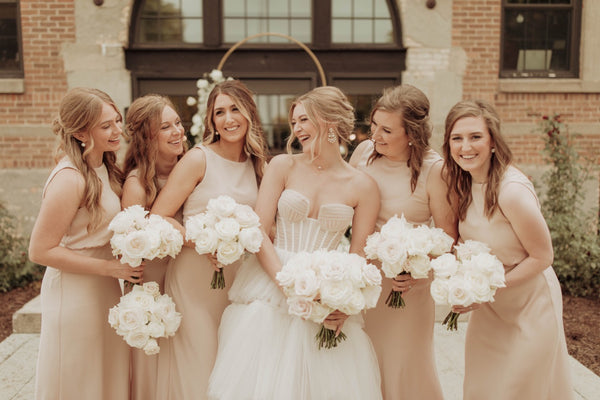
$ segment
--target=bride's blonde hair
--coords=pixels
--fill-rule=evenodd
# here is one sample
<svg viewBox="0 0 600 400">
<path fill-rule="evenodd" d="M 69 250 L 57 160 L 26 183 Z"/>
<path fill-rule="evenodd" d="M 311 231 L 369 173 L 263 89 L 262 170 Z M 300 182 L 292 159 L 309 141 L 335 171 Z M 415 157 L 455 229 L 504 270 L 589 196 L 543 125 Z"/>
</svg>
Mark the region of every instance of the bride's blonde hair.
<svg viewBox="0 0 600 400">
<path fill-rule="evenodd" d="M 90 222 L 87 230 L 92 230 L 99 225 L 102 218 L 102 209 L 100 202 L 102 191 L 102 183 L 95 170 L 87 164 L 87 157 L 94 147 L 94 142 L 91 134 L 85 148 L 81 146 L 81 142 L 75 137 L 77 133 L 90 130 L 101 118 L 103 104 L 109 104 L 121 116 L 117 107 L 109 95 L 97 89 L 89 88 L 74 88 L 69 90 L 60 103 L 58 116 L 53 120 L 53 131 L 57 136 L 58 143 L 55 153 L 55 162 L 67 156 L 83 176 L 85 184 L 83 196 L 83 205 L 88 211 L 90 215 Z M 107 168 L 110 184 L 113 191 L 119 196 L 121 195 L 123 177 L 121 169 L 117 166 L 115 152 L 110 151 L 103 154 L 103 162 Z"/>
</svg>

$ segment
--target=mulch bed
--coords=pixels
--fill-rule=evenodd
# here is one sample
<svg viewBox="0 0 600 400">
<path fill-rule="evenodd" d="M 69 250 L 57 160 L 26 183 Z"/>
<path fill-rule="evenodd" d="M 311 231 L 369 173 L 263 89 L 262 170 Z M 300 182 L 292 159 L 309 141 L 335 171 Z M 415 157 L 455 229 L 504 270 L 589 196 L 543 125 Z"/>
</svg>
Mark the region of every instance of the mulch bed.
<svg viewBox="0 0 600 400">
<path fill-rule="evenodd" d="M 568 350 L 571 355 L 596 374 L 600 376 L 600 299 L 592 299 L 563 296 L 564 310 L 564 321 Z M 12 314 L 40 292 L 41 281 L 33 282 L 22 288 L 18 288 L 6 293 L 0 293 L 0 342 L 12 333 Z"/>
</svg>

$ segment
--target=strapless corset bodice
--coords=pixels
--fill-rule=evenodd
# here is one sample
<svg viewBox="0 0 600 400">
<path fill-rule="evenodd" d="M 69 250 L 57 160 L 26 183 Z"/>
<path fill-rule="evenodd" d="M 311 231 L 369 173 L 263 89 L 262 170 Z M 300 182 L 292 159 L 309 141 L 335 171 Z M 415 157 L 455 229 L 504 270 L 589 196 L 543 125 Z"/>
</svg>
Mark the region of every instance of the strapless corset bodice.
<svg viewBox="0 0 600 400">
<path fill-rule="evenodd" d="M 332 250 L 337 247 L 347 228 L 351 225 L 354 212 L 353 208 L 347 205 L 335 203 L 323 204 L 320 208 L 316 218 L 310 218 L 309 214 L 311 206 L 310 201 L 306 196 L 294 190 L 287 189 L 282 192 L 278 204 L 277 229 L 274 243 L 277 248 L 292 252 L 313 251 L 320 249 Z"/>
</svg>

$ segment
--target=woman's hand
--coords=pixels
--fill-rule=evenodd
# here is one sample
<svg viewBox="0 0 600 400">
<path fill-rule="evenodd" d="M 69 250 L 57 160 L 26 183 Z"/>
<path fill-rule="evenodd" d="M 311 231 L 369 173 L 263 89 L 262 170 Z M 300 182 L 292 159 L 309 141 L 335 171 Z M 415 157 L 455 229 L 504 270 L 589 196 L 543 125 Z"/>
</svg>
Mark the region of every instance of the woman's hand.
<svg viewBox="0 0 600 400">
<path fill-rule="evenodd" d="M 140 265 L 136 267 L 132 267 L 128 264 L 122 264 L 119 260 L 107 260 L 106 275 L 118 279 L 122 279 L 130 282 L 134 284 L 139 284 L 143 283 L 143 273 L 145 266 L 144 262 Z"/>
<path fill-rule="evenodd" d="M 413 286 L 417 284 L 419 280 L 413 279 L 410 273 L 400 274 L 395 277 L 396 278 L 391 279 L 392 283 L 392 290 L 398 292 L 407 293 Z"/>
<path fill-rule="evenodd" d="M 215 271 L 218 272 L 223 268 L 223 265 L 218 261 L 217 256 L 211 253 L 209 253 L 205 255 L 207 256 L 207 257 L 210 261 Z"/>
<path fill-rule="evenodd" d="M 335 333 L 336 337 L 341 333 L 343 325 L 348 317 L 348 315 L 338 310 L 336 310 L 329 314 L 322 324 L 328 329 L 335 330 L 336 334 Z"/>
<path fill-rule="evenodd" d="M 479 309 L 482 305 L 479 303 L 474 303 L 468 306 L 458 306 L 456 305 L 451 308 L 453 312 L 462 314 L 465 313 Z"/>
</svg>

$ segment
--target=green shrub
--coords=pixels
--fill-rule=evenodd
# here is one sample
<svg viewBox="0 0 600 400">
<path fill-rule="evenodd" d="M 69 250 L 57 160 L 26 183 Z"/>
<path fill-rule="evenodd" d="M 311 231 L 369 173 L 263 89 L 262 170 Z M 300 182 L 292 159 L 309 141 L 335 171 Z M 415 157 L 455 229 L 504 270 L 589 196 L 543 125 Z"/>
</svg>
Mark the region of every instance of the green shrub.
<svg viewBox="0 0 600 400">
<path fill-rule="evenodd" d="M 544 154 L 551 167 L 542 177 L 546 190 L 542 205 L 542 209 L 551 233 L 554 250 L 554 267 L 565 293 L 577 296 L 600 296 L 600 245 L 597 219 L 592 212 L 584 211 L 582 206 L 584 198 L 583 184 L 590 179 L 591 161 L 584 162 L 574 147 L 574 135 L 569 134 L 568 128 L 561 120 L 560 115 L 556 114 L 552 116 L 543 116 L 540 125 L 545 144 Z"/>
<path fill-rule="evenodd" d="M 22 236 L 15 230 L 15 219 L 4 206 L 0 204 L 0 292 L 6 292 L 16 287 L 20 287 L 31 281 L 41 279 L 43 272 L 43 267 L 29 261 L 27 249 L 28 245 L 28 238 Z"/>
</svg>

